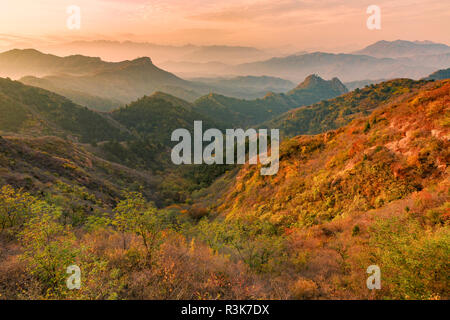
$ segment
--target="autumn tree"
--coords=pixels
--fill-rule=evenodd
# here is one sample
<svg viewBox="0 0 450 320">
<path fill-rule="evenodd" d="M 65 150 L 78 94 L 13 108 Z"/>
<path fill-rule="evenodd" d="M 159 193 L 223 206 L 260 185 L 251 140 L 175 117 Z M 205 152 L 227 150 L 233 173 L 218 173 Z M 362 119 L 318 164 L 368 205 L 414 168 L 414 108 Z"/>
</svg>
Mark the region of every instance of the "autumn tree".
<svg viewBox="0 0 450 320">
<path fill-rule="evenodd" d="M 140 193 L 132 192 L 127 194 L 127 196 L 125 200 L 120 201 L 114 210 L 115 216 L 112 223 L 124 236 L 124 247 L 126 246 L 125 239 L 125 233 L 131 233 L 136 235 L 141 239 L 146 251 L 148 262 L 151 262 L 153 252 L 161 244 L 161 231 L 164 229 L 166 224 L 163 215 L 152 203 L 148 203 Z"/>
</svg>

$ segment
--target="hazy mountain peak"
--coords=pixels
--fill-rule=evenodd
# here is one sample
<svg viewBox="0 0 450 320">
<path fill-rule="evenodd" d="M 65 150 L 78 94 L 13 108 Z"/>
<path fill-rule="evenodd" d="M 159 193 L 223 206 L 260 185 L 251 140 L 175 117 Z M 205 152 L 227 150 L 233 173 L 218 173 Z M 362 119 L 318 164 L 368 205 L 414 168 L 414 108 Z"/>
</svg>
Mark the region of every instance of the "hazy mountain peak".
<svg viewBox="0 0 450 320">
<path fill-rule="evenodd" d="M 150 95 L 149 98 L 156 99 L 158 99 L 166 101 L 172 104 L 172 105 L 181 106 L 188 109 L 191 109 L 192 105 L 188 102 L 182 99 L 161 91 L 156 91 Z"/>
<path fill-rule="evenodd" d="M 6 51 L 1 54 L 6 55 L 10 55 L 25 54 L 30 55 L 34 54 L 38 55 L 42 55 L 44 54 L 39 51 L 35 49 L 30 48 L 26 49 L 14 49 Z"/>
<path fill-rule="evenodd" d="M 450 68 L 445 69 L 439 70 L 431 74 L 427 77 L 426 76 L 425 80 L 437 80 L 450 79 Z"/>
</svg>

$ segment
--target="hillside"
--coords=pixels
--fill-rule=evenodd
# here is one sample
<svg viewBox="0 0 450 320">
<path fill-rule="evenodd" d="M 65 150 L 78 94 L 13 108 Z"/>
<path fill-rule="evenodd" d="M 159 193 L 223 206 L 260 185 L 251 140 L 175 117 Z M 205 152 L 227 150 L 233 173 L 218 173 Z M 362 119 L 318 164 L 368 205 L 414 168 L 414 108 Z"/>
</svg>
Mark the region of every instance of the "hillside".
<svg viewBox="0 0 450 320">
<path fill-rule="evenodd" d="M 267 60 L 238 65 L 232 68 L 233 73 L 257 76 L 264 75 L 269 76 L 280 77 L 292 81 L 297 82 L 310 74 L 315 73 L 325 78 L 330 78 L 337 77 L 342 81 L 346 82 L 357 81 L 367 79 L 389 79 L 402 77 L 415 79 L 420 78 L 430 73 L 441 65 L 440 59 L 431 65 L 411 60 L 399 60 L 391 58 L 378 58 L 360 54 L 336 54 L 320 52 L 282 57 L 277 57 Z"/>
<path fill-rule="evenodd" d="M 180 61 L 184 59 L 195 62 L 205 62 L 222 59 L 226 63 L 237 61 L 243 62 L 269 55 L 257 48 L 239 46 L 199 45 L 190 44 L 179 46 L 163 45 L 155 43 L 145 42 L 103 40 L 81 41 L 72 41 L 59 44 L 44 46 L 39 48 L 46 52 L 52 52 L 58 55 L 82 54 L 88 56 L 99 56 L 108 61 L 119 61 L 135 57 L 150 56 L 158 65 L 168 60 Z"/>
<path fill-rule="evenodd" d="M 368 116 L 356 119 L 342 128 L 314 136 L 298 136 L 283 142 L 280 148 L 280 169 L 275 176 L 260 176 L 259 166 L 244 166 L 235 178 L 218 179 L 204 194 L 209 199 L 199 198 L 199 203 L 210 208 L 213 222 L 204 221 L 199 225 L 200 237 L 213 249 L 237 256 L 254 270 L 278 279 L 275 288 L 282 288 L 286 298 L 307 299 L 331 299 L 448 299 L 449 224 L 450 104 L 450 81 L 428 82 L 410 93 L 403 94 L 390 104 L 382 104 Z M 375 263 L 382 271 L 382 288 L 375 292 L 367 290 L 365 269 Z"/>
<path fill-rule="evenodd" d="M 33 49 L 19 50 L 15 49 L 0 54 L 0 76 L 10 77 L 17 79 L 26 84 L 36 86 L 62 95 L 72 100 L 76 103 L 100 111 L 110 111 L 145 95 L 151 94 L 156 91 L 162 91 L 189 101 L 193 101 L 210 91 L 225 95 L 246 98 L 254 98 L 263 96 L 269 88 L 280 89 L 280 85 L 271 87 L 268 83 L 283 82 L 283 91 L 291 89 L 288 81 L 277 79 L 276 81 L 262 77 L 258 79 L 252 79 L 238 78 L 225 81 L 215 81 L 211 79 L 203 81 L 190 81 L 184 80 L 169 72 L 155 66 L 150 58 L 144 57 L 116 62 L 106 62 L 97 57 L 77 55 L 62 57 L 43 53 Z M 237 54 L 243 50 L 254 50 L 250 48 L 240 48 L 230 47 L 230 53 Z M 207 47 L 215 52 L 221 48 Z"/>
<path fill-rule="evenodd" d="M 11 174 L 20 180 L 28 176 L 41 182 L 37 184 L 40 188 L 47 183 L 65 175 L 64 168 L 68 169 L 69 179 L 66 183 L 79 185 L 96 190 L 92 185 L 84 185 L 90 179 L 88 173 L 84 182 L 82 175 L 92 169 L 97 184 L 105 184 L 104 179 L 123 179 L 120 172 L 129 170 L 135 174 L 137 169 L 153 179 L 152 189 L 148 189 L 147 198 L 162 203 L 170 203 L 174 201 L 185 201 L 193 190 L 209 185 L 213 179 L 227 170 L 229 166 L 184 166 L 178 169 L 172 164 L 170 159 L 171 137 L 172 131 L 178 128 L 193 129 L 194 120 L 203 120 L 204 129 L 211 127 L 222 128 L 206 116 L 194 112 L 190 103 L 170 95 L 160 92 L 142 98 L 127 106 L 110 113 L 99 113 L 77 105 L 63 97 L 48 91 L 7 79 L 0 79 L 0 135 L 7 137 L 12 149 L 20 150 L 14 153 L 14 157 L 31 153 L 24 160 L 12 160 L 14 164 L 23 161 L 22 165 L 12 168 Z M 147 185 L 146 179 L 136 178 L 135 181 L 113 183 L 115 190 L 106 192 L 110 195 L 109 201 L 120 194 L 120 189 Z M 71 157 L 83 152 L 89 164 L 95 160 L 101 164 L 100 168 L 87 167 L 86 163 L 70 162 Z M 44 150 L 44 157 L 35 147 L 39 148 L 47 139 L 46 149 L 53 144 L 60 152 L 54 156 L 55 150 Z M 24 186 L 12 179 L 10 184 L 17 187 Z M 45 166 L 54 166 L 58 168 L 45 172 Z M 25 147 L 23 141 L 30 141 L 31 148 Z M 55 163 L 51 157 L 60 157 L 61 161 Z M 110 167 L 118 168 L 118 172 L 110 171 Z M 74 171 L 77 180 L 71 181 Z M 33 187 L 33 191 L 39 191 L 39 187 Z M 9 154 L 5 159 L 11 158 L 13 154 Z M 164 182 L 158 177 L 165 176 Z M 79 171 L 78 166 L 86 171 Z M 109 178 L 102 177 L 109 174 Z"/>
<path fill-rule="evenodd" d="M 195 78 L 189 80 L 202 83 L 212 87 L 214 92 L 228 96 L 243 99 L 255 99 L 263 97 L 268 92 L 274 92 L 279 93 L 286 92 L 295 87 L 294 83 L 290 81 L 275 77 L 271 77 L 263 76 L 259 77 L 251 76 L 242 76 L 238 77 L 231 77 L 227 78 L 223 77 Z"/>
<path fill-rule="evenodd" d="M 20 80 L 26 84 L 37 86 L 63 95 L 82 105 L 98 110 L 111 110 L 140 97 L 146 94 L 150 94 L 160 88 L 169 93 L 175 93 L 183 98 L 193 100 L 201 95 L 193 92 L 198 87 L 204 94 L 208 89 L 181 79 L 171 73 L 156 67 L 148 56 L 119 62 L 110 62 L 104 61 L 97 57 L 92 57 L 77 55 L 62 57 L 43 53 L 33 49 L 18 50 L 14 49 L 0 54 L 0 76 L 9 77 Z"/>
<path fill-rule="evenodd" d="M 363 103 L 373 114 L 356 118 L 344 127 L 315 136 L 298 136 L 282 142 L 278 175 L 261 177 L 258 166 L 243 166 L 227 172 L 227 166 L 186 166 L 177 170 L 162 166 L 166 147 L 158 134 L 176 125 L 187 125 L 196 115 L 192 104 L 164 93 L 145 97 L 109 114 L 91 113 L 131 134 L 123 141 L 105 141 L 84 145 L 56 137 L 31 137 L 2 135 L 0 143 L 0 291 L 3 299 L 287 299 L 448 299 L 449 238 L 449 149 L 450 81 L 417 82 L 410 80 L 397 80 L 366 88 L 362 97 L 346 94 L 341 102 Z M 9 97 L 6 115 L 11 115 L 11 101 L 19 100 L 23 110 L 54 110 L 56 101 L 69 101 L 57 95 L 5 79 L 7 90 L 1 94 Z M 67 290 L 65 269 L 57 266 L 74 264 L 83 265 L 83 286 L 78 290 Z M 382 269 L 382 289 L 374 291 L 366 290 L 367 266 L 377 264 Z M 104 160 L 101 152 L 108 152 L 107 144 L 120 147 L 123 153 L 114 155 L 130 162 L 128 167 Z M 154 165 L 156 174 L 147 171 Z M 82 123 L 86 119 L 73 117 Z"/>
<path fill-rule="evenodd" d="M 363 80 L 357 81 L 345 82 L 344 85 L 349 89 L 347 90 L 352 91 L 358 88 L 360 89 L 366 86 L 368 86 L 372 84 L 376 84 L 385 81 L 387 81 L 387 79 L 379 79 L 377 80 Z"/>
<path fill-rule="evenodd" d="M 315 75 L 311 75 L 295 88 L 285 94 L 280 94 L 269 92 L 263 99 L 249 100 L 242 100 L 223 96 L 216 94 L 211 94 L 202 97 L 194 102 L 194 109 L 214 119 L 218 122 L 224 123 L 232 127 L 258 124 L 295 107 L 303 105 L 308 105 L 324 99 L 333 98 L 348 91 L 345 87 L 337 78 L 327 81 Z"/>
<path fill-rule="evenodd" d="M 324 101 L 308 106 L 297 108 L 279 116 L 261 125 L 261 127 L 275 128 L 280 129 L 282 135 L 290 137 L 301 134 L 316 134 L 342 127 L 354 119 L 368 114 L 378 107 L 389 104 L 406 94 L 416 91 L 426 84 L 426 81 L 415 81 L 407 79 L 398 79 L 364 87 L 330 100 Z"/>
<path fill-rule="evenodd" d="M 208 117 L 193 110 L 191 104 L 183 100 L 161 92 L 157 92 L 149 96 L 146 96 L 122 108 L 115 110 L 111 113 L 112 118 L 126 127 L 144 137 L 151 137 L 152 141 L 160 143 L 167 146 L 171 144 L 170 139 L 171 133 L 178 128 L 184 128 L 193 130 L 194 120 L 203 121 L 204 128 L 218 126 L 208 118 Z"/>
<path fill-rule="evenodd" d="M 81 76 L 74 76 L 65 74 L 61 75 L 52 75 L 42 78 L 47 82 L 51 83 L 56 88 L 80 92 L 99 97 L 117 100 L 124 104 L 136 99 L 146 94 L 149 94 L 155 91 L 161 86 L 188 87 L 189 83 L 164 70 L 160 69 L 154 65 L 149 58 L 139 58 L 128 63 L 123 66 L 119 63 L 104 71 Z"/>
<path fill-rule="evenodd" d="M 449 79 L 450 77 L 450 68 L 447 69 L 439 70 L 431 74 L 427 77 L 424 79 L 429 80 L 440 80 Z"/>
<path fill-rule="evenodd" d="M 23 50 L 16 49 L 0 53 L 0 77 L 7 77 L 18 78 L 29 75 L 42 76 L 58 73 L 64 73 L 77 75 L 81 75 L 101 71 L 111 67 L 114 64 L 103 61 L 97 57 L 88 57 L 79 55 L 75 55 L 64 57 L 60 57 L 50 54 L 45 54 L 33 49 L 25 49 Z"/>
</svg>

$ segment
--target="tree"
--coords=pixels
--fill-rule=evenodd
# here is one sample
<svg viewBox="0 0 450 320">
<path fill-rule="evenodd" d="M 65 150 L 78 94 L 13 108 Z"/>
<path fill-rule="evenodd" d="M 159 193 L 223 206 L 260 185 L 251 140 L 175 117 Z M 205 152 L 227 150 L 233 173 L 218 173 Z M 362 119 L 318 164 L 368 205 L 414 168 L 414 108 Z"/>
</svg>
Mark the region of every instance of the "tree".
<svg viewBox="0 0 450 320">
<path fill-rule="evenodd" d="M 24 250 L 21 258 L 26 261 L 30 272 L 40 283 L 42 287 L 42 292 L 45 298 L 59 297 L 68 293 L 65 284 L 67 267 L 73 264 L 79 251 L 75 248 L 75 237 L 69 226 L 63 226 L 57 222 L 61 215 L 61 210 L 42 201 L 38 201 L 31 206 L 31 211 L 30 218 L 24 225 L 23 231 L 19 234 L 19 238 L 22 244 Z"/>
<path fill-rule="evenodd" d="M 27 193 L 24 193 L 20 191 L 15 191 L 11 186 L 7 185 L 0 188 L 0 234 L 2 234 L 5 230 L 9 229 L 11 233 L 15 234 L 17 231 L 23 224 L 29 214 L 30 209 L 30 205 L 36 200 Z"/>
</svg>

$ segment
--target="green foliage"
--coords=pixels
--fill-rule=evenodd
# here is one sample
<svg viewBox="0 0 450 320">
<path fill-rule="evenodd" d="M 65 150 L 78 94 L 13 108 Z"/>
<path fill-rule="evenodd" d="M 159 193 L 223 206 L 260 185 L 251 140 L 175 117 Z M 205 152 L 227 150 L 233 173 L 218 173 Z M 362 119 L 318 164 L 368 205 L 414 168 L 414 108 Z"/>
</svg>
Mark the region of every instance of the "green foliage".
<svg viewBox="0 0 450 320">
<path fill-rule="evenodd" d="M 449 79 L 450 77 L 450 68 L 445 69 L 439 70 L 429 75 L 426 79 L 427 80 L 438 80 Z"/>
<path fill-rule="evenodd" d="M 352 235 L 353 237 L 359 235 L 360 231 L 360 229 L 359 225 L 355 225 L 352 230 Z"/>
<path fill-rule="evenodd" d="M 71 135 L 78 138 L 83 142 L 89 142 L 102 141 L 110 139 L 120 139 L 128 136 L 114 126 L 102 115 L 90 110 L 85 107 L 81 107 L 63 97 L 48 91 L 34 87 L 24 85 L 19 82 L 0 78 L 0 109 L 2 116 L 0 120 L 0 131 L 6 131 L 40 133 L 42 135 L 51 134 L 60 136 Z"/>
<path fill-rule="evenodd" d="M 277 263 L 282 263 L 284 252 L 285 239 L 279 235 L 275 226 L 265 221 L 257 219 L 252 221 L 241 219 L 231 219 L 223 221 L 218 221 L 210 222 L 206 219 L 202 219 L 198 225 L 199 238 L 204 241 L 215 250 L 223 252 L 231 252 L 239 259 L 246 263 L 252 269 L 257 272 L 268 272 L 272 271 Z"/>
<path fill-rule="evenodd" d="M 302 107 L 283 114 L 278 117 L 263 124 L 262 127 L 275 128 L 279 128 L 283 135 L 290 137 L 302 134 L 316 134 L 330 130 L 336 129 L 345 125 L 355 118 L 365 115 L 381 105 L 407 92 L 409 92 L 426 84 L 426 81 L 415 81 L 407 79 L 400 79 L 385 82 L 355 91 L 346 94 L 330 100 L 320 102 L 307 107 Z M 364 129 L 366 130 L 370 129 L 370 125 Z"/>
</svg>

